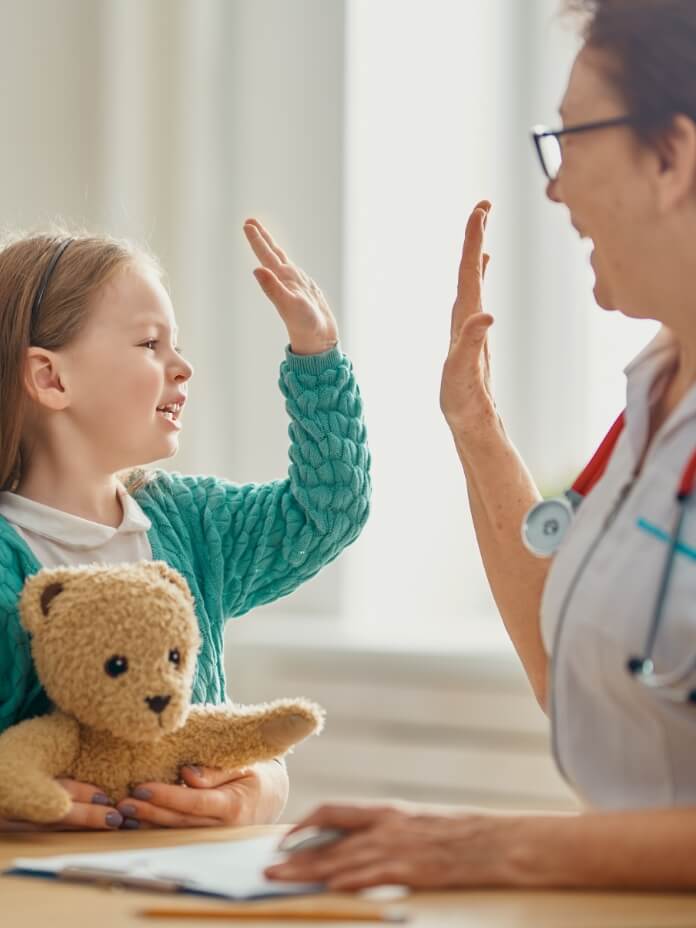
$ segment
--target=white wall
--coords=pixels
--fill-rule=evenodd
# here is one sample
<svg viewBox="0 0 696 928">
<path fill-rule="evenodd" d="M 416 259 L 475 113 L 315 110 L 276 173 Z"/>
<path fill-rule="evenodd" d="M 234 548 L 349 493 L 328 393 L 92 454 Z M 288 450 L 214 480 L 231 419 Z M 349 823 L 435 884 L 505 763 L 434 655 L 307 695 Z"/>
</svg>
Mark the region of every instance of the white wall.
<svg viewBox="0 0 696 928">
<path fill-rule="evenodd" d="M 374 462 L 374 513 L 359 543 L 298 593 L 264 612 L 340 616 L 355 629 L 416 636 L 439 626 L 444 637 L 479 613 L 495 621 L 474 541 L 462 475 L 437 400 L 465 216 L 479 196 L 492 198 L 486 306 L 497 318 L 492 337 L 494 388 L 508 429 L 545 489 L 567 479 L 579 467 L 621 404 L 621 366 L 647 334 L 638 324 L 607 318 L 592 304 L 590 271 L 563 209 L 544 201 L 544 182 L 527 135 L 532 122 L 553 120 L 577 41 L 552 22 L 555 0 L 124 0 L 0 0 L 0 93 L 2 225 L 35 226 L 55 216 L 148 241 L 168 271 L 184 348 L 196 368 L 179 456 L 170 464 L 185 471 L 216 472 L 241 482 L 270 479 L 286 473 L 287 422 L 276 380 L 285 341 L 283 327 L 250 275 L 254 263 L 240 229 L 250 213 L 263 219 L 298 262 L 317 278 L 334 306 L 363 391 Z"/>
<path fill-rule="evenodd" d="M 284 328 L 250 273 L 256 262 L 242 234 L 242 223 L 249 214 L 259 216 L 300 263 L 320 281 L 338 316 L 342 316 L 344 49 L 344 0 L 26 0 L 0 0 L 0 96 L 2 225 L 12 229 L 38 226 L 55 218 L 147 242 L 166 269 L 181 331 L 180 342 L 196 369 L 178 457 L 166 465 L 185 471 L 217 473 L 242 482 L 277 478 L 287 472 L 287 420 L 276 381 L 286 342 Z M 337 610 L 337 568 L 331 568 L 283 607 L 324 614 Z"/>
</svg>

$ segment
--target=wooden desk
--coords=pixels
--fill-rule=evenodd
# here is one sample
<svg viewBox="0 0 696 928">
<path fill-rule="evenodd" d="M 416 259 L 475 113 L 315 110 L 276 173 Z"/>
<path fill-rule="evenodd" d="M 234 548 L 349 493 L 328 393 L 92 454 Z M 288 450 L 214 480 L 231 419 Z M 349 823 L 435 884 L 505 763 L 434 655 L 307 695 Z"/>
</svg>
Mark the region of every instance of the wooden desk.
<svg viewBox="0 0 696 928">
<path fill-rule="evenodd" d="M 552 928 L 693 928 L 696 924 L 696 895 L 658 895 L 500 891 L 477 892 L 417 893 L 408 902 L 414 928 Z M 54 882 L 40 879 L 0 876 L 0 924 L 9 928 L 126 928 L 212 928 L 216 925 L 278 926 L 281 921 L 213 922 L 202 920 L 153 920 L 140 918 L 136 913 L 142 906 L 163 903 L 185 908 L 193 905 L 219 907 L 219 901 L 181 896 L 167 896 Z M 0 869 L 7 868 L 14 857 L 100 851 L 243 838 L 284 831 L 283 825 L 238 829 L 160 830 L 107 833 L 36 833 L 0 835 Z M 326 922 L 310 922 L 312 928 L 330 925 Z"/>
</svg>

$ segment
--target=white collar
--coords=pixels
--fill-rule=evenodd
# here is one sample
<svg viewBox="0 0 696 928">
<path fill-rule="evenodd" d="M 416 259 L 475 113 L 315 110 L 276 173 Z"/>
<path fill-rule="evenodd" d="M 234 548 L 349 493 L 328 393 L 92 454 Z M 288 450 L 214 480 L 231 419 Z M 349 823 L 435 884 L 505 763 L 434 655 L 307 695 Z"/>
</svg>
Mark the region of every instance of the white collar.
<svg viewBox="0 0 696 928">
<path fill-rule="evenodd" d="M 655 336 L 650 341 L 628 364 L 624 369 L 624 373 L 630 381 L 638 372 L 644 372 L 648 367 L 653 374 L 657 366 L 661 369 L 665 364 L 667 356 L 676 356 L 677 350 L 676 340 L 672 332 L 667 328 L 662 326 Z M 660 357 L 664 353 L 665 357 Z"/>
<path fill-rule="evenodd" d="M 123 487 L 119 486 L 117 490 L 123 509 L 123 518 L 118 528 L 91 521 L 35 501 L 12 492 L 6 491 L 0 492 L 0 515 L 5 516 L 9 522 L 63 545 L 77 549 L 86 549 L 100 546 L 111 540 L 115 535 L 138 532 L 147 532 L 152 524 L 136 501 Z"/>
<path fill-rule="evenodd" d="M 678 344 L 672 332 L 664 326 L 648 344 L 624 369 L 627 380 L 626 428 L 637 460 L 641 457 L 649 430 L 651 406 L 663 388 L 663 378 L 671 368 L 678 355 Z M 660 441 L 696 414 L 696 383 L 686 393 L 659 429 Z"/>
</svg>

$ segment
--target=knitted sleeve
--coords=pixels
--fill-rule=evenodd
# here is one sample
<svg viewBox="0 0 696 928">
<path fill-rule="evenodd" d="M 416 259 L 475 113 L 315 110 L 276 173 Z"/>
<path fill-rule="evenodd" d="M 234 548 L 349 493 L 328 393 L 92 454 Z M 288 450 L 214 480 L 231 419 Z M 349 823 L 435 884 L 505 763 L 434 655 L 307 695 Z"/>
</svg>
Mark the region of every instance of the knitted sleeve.
<svg viewBox="0 0 696 928">
<path fill-rule="evenodd" d="M 20 624 L 17 606 L 25 574 L 18 566 L 10 548 L 0 541 L 0 733 L 9 726 L 25 718 L 48 711 L 49 703 L 36 675 L 32 660 L 28 635 Z"/>
<path fill-rule="evenodd" d="M 280 386 L 290 418 L 290 461 L 288 478 L 267 483 L 238 485 L 214 476 L 186 476 L 162 473 L 163 491 L 173 494 L 191 540 L 191 558 L 197 562 L 196 576 L 207 600 L 214 591 L 224 617 L 238 616 L 259 605 L 287 595 L 329 563 L 358 536 L 368 516 L 370 493 L 370 461 L 360 395 L 350 362 L 337 348 L 319 355 L 300 357 L 288 352 L 280 373 Z"/>
</svg>

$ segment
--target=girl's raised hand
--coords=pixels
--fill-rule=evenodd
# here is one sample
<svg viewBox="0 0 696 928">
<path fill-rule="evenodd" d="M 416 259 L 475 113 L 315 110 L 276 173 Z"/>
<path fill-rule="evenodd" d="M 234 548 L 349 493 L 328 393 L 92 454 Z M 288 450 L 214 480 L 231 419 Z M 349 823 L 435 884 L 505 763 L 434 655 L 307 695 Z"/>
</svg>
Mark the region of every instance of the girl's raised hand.
<svg viewBox="0 0 696 928">
<path fill-rule="evenodd" d="M 482 285 L 489 258 L 483 251 L 484 232 L 491 205 L 489 201 L 482 200 L 474 208 L 468 219 L 459 270 L 456 297 L 452 311 L 449 352 L 443 368 L 440 398 L 441 409 L 455 436 L 464 439 L 473 436 L 488 419 L 496 419 L 495 406 L 490 389 L 490 377 L 487 332 L 494 318 L 482 310 Z"/>
<path fill-rule="evenodd" d="M 262 265 L 253 272 L 263 291 L 275 306 L 287 328 L 291 350 L 300 355 L 318 354 L 335 346 L 338 340 L 337 323 L 322 292 L 315 282 L 298 267 L 291 262 L 281 248 L 275 244 L 269 232 L 256 219 L 248 219 L 244 225 L 244 232 L 256 256 Z"/>
</svg>

